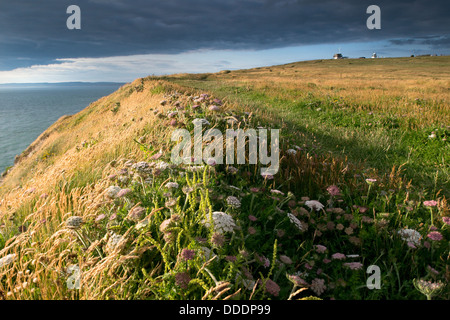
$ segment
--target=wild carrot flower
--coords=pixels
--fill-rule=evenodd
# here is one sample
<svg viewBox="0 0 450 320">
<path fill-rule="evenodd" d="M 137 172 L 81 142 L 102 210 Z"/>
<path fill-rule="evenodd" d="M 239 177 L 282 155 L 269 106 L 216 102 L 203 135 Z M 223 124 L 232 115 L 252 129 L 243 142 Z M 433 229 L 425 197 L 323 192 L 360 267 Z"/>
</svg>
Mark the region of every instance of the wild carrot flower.
<svg viewBox="0 0 450 320">
<path fill-rule="evenodd" d="M 346 229 L 344 230 L 347 235 L 351 235 L 353 232 L 353 228 L 349 227 L 346 227 L 348 228 L 344 228 Z"/>
<path fill-rule="evenodd" d="M 369 184 L 372 184 L 376 182 L 377 180 L 378 179 L 369 178 L 365 180 L 367 181 L 366 182 Z"/>
<path fill-rule="evenodd" d="M 344 266 L 350 268 L 352 270 L 360 270 L 363 266 L 363 264 L 358 262 L 350 262 L 348 263 L 343 263 Z"/>
<path fill-rule="evenodd" d="M 372 223 L 374 222 L 373 218 L 366 216 L 362 216 L 361 220 L 362 220 L 363 223 Z"/>
<path fill-rule="evenodd" d="M 275 296 L 278 296 L 280 289 L 280 287 L 275 282 L 270 279 L 267 279 L 265 285 L 267 292 Z"/>
<path fill-rule="evenodd" d="M 166 188 L 170 189 L 174 188 L 172 189 L 175 189 L 179 187 L 179 184 L 175 182 L 168 182 L 165 186 Z"/>
<path fill-rule="evenodd" d="M 251 235 L 254 235 L 256 233 L 256 229 L 255 228 L 250 226 L 248 229 L 248 233 Z"/>
<path fill-rule="evenodd" d="M 219 247 L 223 246 L 226 240 L 224 235 L 219 233 L 213 233 L 213 235 L 211 237 L 211 243 Z"/>
<path fill-rule="evenodd" d="M 181 258 L 186 261 L 193 260 L 195 256 L 195 250 L 192 250 L 184 248 L 181 252 L 180 255 Z"/>
<path fill-rule="evenodd" d="M 303 287 L 307 287 L 308 285 L 308 283 L 298 275 L 296 274 L 292 274 L 294 275 L 287 275 L 288 279 L 296 286 Z"/>
<path fill-rule="evenodd" d="M 226 256 L 225 259 L 226 260 L 230 262 L 235 262 L 237 261 L 237 257 L 236 256 L 228 255 L 230 256 Z"/>
<path fill-rule="evenodd" d="M 442 221 L 447 225 L 450 225 L 450 217 L 446 216 L 444 217 L 442 217 Z"/>
<path fill-rule="evenodd" d="M 433 296 L 434 296 L 438 295 L 445 286 L 445 284 L 439 281 L 434 283 L 430 281 L 428 281 L 421 279 L 418 280 L 414 279 L 413 283 L 416 289 L 427 297 L 427 300 L 431 300 Z"/>
<path fill-rule="evenodd" d="M 121 235 L 113 233 L 110 237 L 105 247 L 105 248 L 108 253 L 112 253 L 117 247 L 120 241 L 121 242 L 123 238 Z"/>
<path fill-rule="evenodd" d="M 298 219 L 292 214 L 291 213 L 287 213 L 287 215 L 291 223 L 293 223 L 300 231 L 304 231 L 305 230 L 303 225 L 301 221 Z"/>
<path fill-rule="evenodd" d="M 320 210 L 324 208 L 324 205 L 322 204 L 318 201 L 314 200 L 309 200 L 311 201 L 306 201 L 305 204 L 307 206 L 312 210 L 320 211 Z"/>
<path fill-rule="evenodd" d="M 328 230 L 334 230 L 335 226 L 335 223 L 333 221 L 329 221 L 326 226 Z"/>
<path fill-rule="evenodd" d="M 4 257 L 0 259 L 0 268 L 1 268 L 10 264 L 13 263 L 17 256 L 16 254 L 9 254 Z"/>
<path fill-rule="evenodd" d="M 340 253 L 335 253 L 332 255 L 332 259 L 338 260 L 342 260 L 346 258 L 346 256 L 344 254 Z"/>
<path fill-rule="evenodd" d="M 325 253 L 327 249 L 328 248 L 322 245 L 316 245 L 314 246 L 317 253 Z"/>
<path fill-rule="evenodd" d="M 123 197 L 130 193 L 131 191 L 131 189 L 127 188 L 123 189 L 122 189 L 117 193 L 116 197 L 119 198 Z"/>
<path fill-rule="evenodd" d="M 79 229 L 83 223 L 83 221 L 82 217 L 78 216 L 71 216 L 73 217 L 69 217 L 66 221 L 66 224 L 67 228 L 72 229 Z"/>
<path fill-rule="evenodd" d="M 212 215 L 214 227 L 215 231 L 222 234 L 226 232 L 233 232 L 235 227 L 236 227 L 236 224 L 233 218 L 229 215 L 223 212 L 213 212 Z M 204 224 L 208 229 L 210 225 L 209 223 L 209 219 L 203 221 Z"/>
<path fill-rule="evenodd" d="M 340 190 L 336 185 L 332 185 L 327 188 L 328 193 L 332 196 L 336 196 L 340 194 Z"/>
<path fill-rule="evenodd" d="M 326 287 L 324 279 L 323 279 L 316 278 L 312 280 L 310 288 L 313 291 L 318 295 L 320 296 L 326 289 Z"/>
<path fill-rule="evenodd" d="M 433 207 L 437 206 L 438 202 L 437 204 L 437 201 L 433 200 L 428 200 L 430 201 L 425 201 L 423 202 L 424 206 Z"/>
<path fill-rule="evenodd" d="M 292 264 L 293 262 L 288 256 L 284 255 L 280 255 L 280 259 L 283 263 L 288 264 Z"/>
<path fill-rule="evenodd" d="M 415 245 L 419 245 L 420 244 L 420 240 L 422 237 L 420 233 L 415 230 L 411 229 L 403 229 L 398 231 L 402 239 L 408 242 L 411 242 Z"/>
<path fill-rule="evenodd" d="M 258 220 L 255 216 L 251 215 L 249 215 L 248 218 L 249 220 L 254 222 Z"/>
<path fill-rule="evenodd" d="M 241 204 L 240 200 L 237 198 L 233 196 L 228 196 L 226 200 L 227 204 L 233 208 L 236 209 L 240 208 Z"/>
<path fill-rule="evenodd" d="M 173 111 L 173 112 L 168 113 L 168 118 L 173 118 L 179 113 L 177 111 Z"/>
<path fill-rule="evenodd" d="M 219 111 L 222 109 L 218 106 L 216 105 L 212 105 L 207 108 L 211 111 Z"/>
<path fill-rule="evenodd" d="M 294 149 L 288 149 L 287 152 L 287 154 L 292 155 L 296 155 L 297 151 Z"/>
<path fill-rule="evenodd" d="M 179 287 L 183 289 L 187 289 L 188 287 L 188 285 L 191 280 L 191 279 L 188 273 L 186 272 L 180 272 L 175 275 L 175 282 Z"/>
<path fill-rule="evenodd" d="M 127 218 L 133 221 L 137 221 L 141 220 L 144 216 L 146 212 L 146 209 L 142 207 L 138 206 L 133 208 L 128 212 Z"/>
<path fill-rule="evenodd" d="M 106 189 L 105 193 L 107 197 L 111 199 L 115 199 L 117 196 L 118 192 L 122 190 L 120 187 L 116 186 L 110 186 L 110 187 Z"/>
<path fill-rule="evenodd" d="M 284 193 L 280 191 L 275 189 L 271 189 L 270 192 L 274 194 L 285 195 Z"/>
<path fill-rule="evenodd" d="M 443 238 L 442 234 L 440 232 L 436 231 L 434 231 L 430 232 L 427 236 L 429 238 L 434 241 L 441 241 Z"/>
</svg>

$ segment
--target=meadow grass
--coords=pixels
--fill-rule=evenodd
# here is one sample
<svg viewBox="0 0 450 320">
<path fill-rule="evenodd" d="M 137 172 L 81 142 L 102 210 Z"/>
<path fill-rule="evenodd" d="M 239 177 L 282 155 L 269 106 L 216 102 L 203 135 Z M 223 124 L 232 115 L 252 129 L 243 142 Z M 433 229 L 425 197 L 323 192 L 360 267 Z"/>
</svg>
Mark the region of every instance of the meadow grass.
<svg viewBox="0 0 450 320">
<path fill-rule="evenodd" d="M 6 176 L 0 190 L 0 299 L 383 299 L 448 299 L 449 259 L 448 154 L 448 57 L 299 62 L 287 65 L 209 74 L 179 75 L 139 79 L 91 105 L 76 115 L 62 118 L 39 137 Z M 259 165 L 175 165 L 170 163 L 171 135 L 175 128 L 193 129 L 192 120 L 204 118 L 216 129 L 281 128 L 281 156 L 279 173 L 272 177 L 261 177 Z M 372 264 L 380 269 L 379 288 L 370 290 L 367 286 L 371 274 L 366 272 Z M 220 105 L 220 111 L 209 111 L 210 104 Z"/>
</svg>

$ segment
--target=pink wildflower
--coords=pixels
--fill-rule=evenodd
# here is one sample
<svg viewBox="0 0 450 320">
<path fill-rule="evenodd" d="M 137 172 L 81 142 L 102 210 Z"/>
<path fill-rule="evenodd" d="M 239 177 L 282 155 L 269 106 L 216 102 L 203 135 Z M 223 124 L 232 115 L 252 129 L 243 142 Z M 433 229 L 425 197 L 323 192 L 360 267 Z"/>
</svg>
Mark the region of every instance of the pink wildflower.
<svg viewBox="0 0 450 320">
<path fill-rule="evenodd" d="M 180 272 L 182 273 L 177 273 L 175 276 L 175 283 L 180 287 L 183 289 L 187 289 L 188 287 L 188 285 L 191 280 L 191 279 L 188 273 L 184 272 Z"/>
<path fill-rule="evenodd" d="M 328 249 L 325 246 L 321 245 L 315 245 L 316 252 L 319 253 L 323 253 Z"/>
<path fill-rule="evenodd" d="M 448 225 L 450 225 L 450 217 L 446 216 L 447 217 L 442 217 L 443 222 Z"/>
<path fill-rule="evenodd" d="M 212 105 L 207 108 L 211 111 L 220 111 L 220 107 L 216 105 Z"/>
<path fill-rule="evenodd" d="M 430 232 L 427 236 L 429 238 L 434 241 L 441 241 L 443 238 L 442 234 L 440 232 L 436 231 L 434 231 Z"/>
<path fill-rule="evenodd" d="M 310 288 L 313 291 L 318 295 L 320 296 L 326 289 L 326 287 L 324 279 L 314 278 L 316 279 L 312 280 Z"/>
<path fill-rule="evenodd" d="M 254 222 L 258 220 L 255 216 L 251 215 L 249 215 L 248 218 L 249 220 Z"/>
<path fill-rule="evenodd" d="M 293 262 L 288 256 L 284 255 L 280 255 L 280 259 L 283 263 L 288 264 L 292 264 Z"/>
<path fill-rule="evenodd" d="M 335 185 L 332 185 L 328 187 L 327 190 L 331 196 L 336 196 L 340 194 L 340 192 L 339 188 Z"/>
<path fill-rule="evenodd" d="M 195 251 L 193 250 L 187 249 L 183 249 L 180 255 L 183 260 L 188 261 L 194 259 L 195 255 Z"/>
<path fill-rule="evenodd" d="M 275 296 L 278 296 L 280 289 L 280 287 L 275 282 L 270 279 L 268 279 L 265 284 L 266 290 L 271 294 Z"/>
<path fill-rule="evenodd" d="M 430 201 L 425 201 L 423 202 L 424 206 L 433 207 L 437 206 L 437 201 L 433 200 L 428 200 Z"/>
<path fill-rule="evenodd" d="M 343 265 L 351 269 L 352 270 L 358 270 L 362 268 L 363 266 L 363 264 L 358 262 L 352 262 L 348 263 L 344 263 Z"/>
<path fill-rule="evenodd" d="M 332 255 L 332 259 L 342 260 L 346 258 L 346 256 L 344 254 L 340 253 L 336 253 Z"/>
<path fill-rule="evenodd" d="M 409 242 L 407 243 L 408 247 L 409 247 L 413 249 L 417 249 L 417 248 L 413 242 Z"/>
</svg>

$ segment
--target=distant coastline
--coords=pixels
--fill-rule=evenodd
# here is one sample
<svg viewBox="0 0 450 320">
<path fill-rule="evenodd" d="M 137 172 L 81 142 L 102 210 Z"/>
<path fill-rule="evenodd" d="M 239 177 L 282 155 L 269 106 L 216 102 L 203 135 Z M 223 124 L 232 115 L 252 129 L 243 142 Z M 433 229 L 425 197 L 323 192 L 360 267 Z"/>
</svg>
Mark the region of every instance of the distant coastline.
<svg viewBox="0 0 450 320">
<path fill-rule="evenodd" d="M 89 86 L 96 85 L 94 86 L 111 85 L 123 85 L 127 82 L 57 82 L 53 83 L 47 82 L 43 82 L 41 83 L 7 83 L 1 84 L 0 82 L 0 88 L 4 87 L 5 88 L 22 87 L 20 88 L 27 87 L 42 87 L 53 86 L 53 87 L 57 86 L 61 87 L 82 86 Z"/>
</svg>

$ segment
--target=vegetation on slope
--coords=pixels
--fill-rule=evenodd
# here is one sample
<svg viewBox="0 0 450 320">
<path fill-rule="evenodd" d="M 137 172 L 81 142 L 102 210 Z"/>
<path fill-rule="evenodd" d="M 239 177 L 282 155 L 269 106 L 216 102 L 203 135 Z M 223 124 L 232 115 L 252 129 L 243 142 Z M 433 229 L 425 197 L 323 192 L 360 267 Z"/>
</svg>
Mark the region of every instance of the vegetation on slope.
<svg viewBox="0 0 450 320">
<path fill-rule="evenodd" d="M 298 299 L 313 296 L 325 299 L 393 299 L 448 298 L 448 289 L 449 213 L 446 197 L 448 190 L 448 71 L 449 57 L 422 59 L 390 59 L 304 62 L 275 67 L 201 75 L 184 75 L 139 79 L 91 105 L 78 114 L 61 119 L 45 132 L 24 154 L 2 183 L 0 209 L 0 298 L 13 299 Z M 281 169 L 275 177 L 261 177 L 258 165 L 174 165 L 170 163 L 171 137 L 173 129 L 182 127 L 192 131 L 194 119 L 204 119 L 223 132 L 228 128 L 281 128 Z M 377 265 L 381 270 L 380 289 L 369 289 L 367 267 Z M 219 105 L 219 111 L 209 110 L 211 104 Z"/>
</svg>

